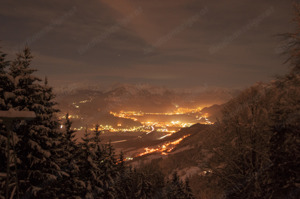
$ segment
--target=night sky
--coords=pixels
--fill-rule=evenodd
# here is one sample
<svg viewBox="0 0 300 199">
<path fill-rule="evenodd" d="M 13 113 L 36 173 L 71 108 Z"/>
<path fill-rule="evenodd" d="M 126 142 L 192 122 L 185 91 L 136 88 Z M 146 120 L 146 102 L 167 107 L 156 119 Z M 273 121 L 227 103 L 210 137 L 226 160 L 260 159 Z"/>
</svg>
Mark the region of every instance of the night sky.
<svg viewBox="0 0 300 199">
<path fill-rule="evenodd" d="M 55 87 L 76 87 L 97 86 L 103 88 L 119 83 L 139 84 L 143 83 L 171 88 L 195 88 L 203 86 L 229 88 L 241 88 L 249 86 L 258 81 L 269 81 L 277 74 L 281 74 L 287 71 L 287 66 L 283 65 L 284 57 L 278 56 L 282 50 L 278 34 L 292 31 L 294 26 L 292 23 L 293 9 L 291 0 L 151 0 L 93 0 L 85 1 L 81 0 L 15 1 L 6 1 L 2 0 L 0 8 L 0 45 L 3 51 L 13 54 L 20 50 L 26 44 L 31 48 L 35 58 L 32 66 L 39 70 L 38 75 L 47 76 L 51 84 Z"/>
</svg>

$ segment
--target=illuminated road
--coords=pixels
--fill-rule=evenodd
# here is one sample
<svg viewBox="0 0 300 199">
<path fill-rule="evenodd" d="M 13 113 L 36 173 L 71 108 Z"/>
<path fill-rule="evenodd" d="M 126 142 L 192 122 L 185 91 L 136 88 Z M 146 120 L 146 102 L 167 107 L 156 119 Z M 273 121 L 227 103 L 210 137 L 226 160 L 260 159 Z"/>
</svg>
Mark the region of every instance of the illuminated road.
<svg viewBox="0 0 300 199">
<path fill-rule="evenodd" d="M 154 126 L 151 126 L 151 131 L 146 133 L 146 135 L 147 135 L 154 132 L 155 130 Z"/>
<path fill-rule="evenodd" d="M 126 142 L 128 140 L 117 140 L 119 141 L 109 142 L 112 144 L 117 143 Z"/>
</svg>

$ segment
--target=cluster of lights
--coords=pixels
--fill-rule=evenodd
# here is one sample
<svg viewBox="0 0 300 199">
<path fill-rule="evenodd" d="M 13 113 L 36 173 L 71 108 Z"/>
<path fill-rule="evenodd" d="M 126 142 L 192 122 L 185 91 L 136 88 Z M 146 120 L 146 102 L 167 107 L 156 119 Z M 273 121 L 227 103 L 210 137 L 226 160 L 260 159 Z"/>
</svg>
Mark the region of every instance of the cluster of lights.
<svg viewBox="0 0 300 199">
<path fill-rule="evenodd" d="M 81 127 L 77 128 L 73 128 L 76 132 L 78 130 L 79 131 L 83 129 L 82 125 Z"/>
<path fill-rule="evenodd" d="M 90 100 L 85 100 L 79 101 L 80 104 L 84 104 L 88 102 L 91 102 L 92 99 L 88 99 Z M 79 109 L 80 108 L 79 104 L 78 106 L 76 102 L 71 103 L 73 104 L 76 109 Z"/>
<path fill-rule="evenodd" d="M 113 128 L 109 129 L 109 132 L 149 132 L 150 130 L 143 129 L 143 127 L 134 127 L 130 128 Z"/>
<path fill-rule="evenodd" d="M 148 133 L 152 131 L 150 126 L 146 128 L 142 126 L 137 127 L 125 128 L 114 128 L 113 126 L 109 125 L 99 125 L 98 129 L 99 131 L 112 132 L 144 132 Z M 85 129 L 85 127 L 81 126 L 79 127 L 74 127 L 73 130 L 78 131 Z M 96 130 L 95 127 L 93 128 L 88 128 L 89 131 L 94 131 Z M 60 125 L 61 130 L 64 126 L 65 125 Z M 118 127 L 121 127 L 123 125 L 118 125 Z M 79 118 L 77 117 L 69 117 L 72 118 Z M 65 118 L 65 116 L 64 116 L 60 118 Z M 94 126 L 96 126 L 95 124 Z"/>
<path fill-rule="evenodd" d="M 181 128 L 190 127 L 195 123 L 185 123 L 180 121 L 162 122 L 153 122 L 149 121 L 147 122 L 141 122 L 143 126 L 128 128 L 123 128 L 121 123 L 117 124 L 117 129 L 109 125 L 100 125 L 99 128 L 100 131 L 119 132 L 144 132 L 149 133 L 153 131 L 155 126 L 155 131 L 162 132 L 171 134 L 177 132 Z M 122 118 L 131 119 L 135 121 L 138 121 L 137 117 L 140 117 L 146 115 L 180 115 L 192 113 L 200 113 L 201 115 L 197 115 L 196 118 L 198 120 L 204 120 L 207 125 L 212 123 L 207 119 L 208 115 L 200 112 L 202 108 L 200 107 L 194 109 L 188 108 L 182 108 L 176 105 L 176 111 L 169 113 L 145 113 L 141 111 L 135 112 L 137 111 L 121 111 L 118 113 L 111 111 L 110 114 L 116 117 Z M 76 115 L 69 115 L 69 119 L 83 119 Z M 90 100 L 79 101 L 80 104 L 82 104 L 92 101 Z M 75 101 L 73 104 L 76 108 L 80 108 Z M 85 127 L 80 127 L 78 128 L 74 128 L 74 130 L 81 130 Z M 65 119 L 66 115 L 59 117 L 61 119 Z M 95 128 L 88 129 L 94 131 Z M 63 126 L 60 127 L 63 128 Z"/>
<path fill-rule="evenodd" d="M 155 148 L 147 148 L 149 147 L 144 148 L 145 151 L 137 155 L 136 157 L 138 157 L 153 153 L 158 152 L 159 152 L 163 155 L 167 155 L 167 153 L 171 152 L 174 148 L 177 145 L 184 139 L 189 136 L 191 135 L 189 134 L 187 135 L 186 135 L 172 142 L 169 142 L 161 146 L 160 145 Z"/>
<path fill-rule="evenodd" d="M 74 102 L 72 103 L 75 108 L 77 109 L 81 108 Z"/>
<path fill-rule="evenodd" d="M 99 125 L 98 130 L 100 131 L 117 132 L 148 132 L 152 131 L 148 128 L 146 129 L 141 126 L 139 127 L 123 128 L 115 128 L 109 125 Z M 90 128 L 89 130 L 93 131 L 97 130 L 95 128 Z M 116 126 L 120 127 L 123 125 L 118 125 Z"/>
<path fill-rule="evenodd" d="M 150 126 L 155 127 L 156 131 L 160 132 L 173 133 L 177 132 L 179 129 L 192 126 L 195 123 L 184 123 L 179 121 L 163 122 L 153 122 L 147 121 L 149 122 L 141 122 L 145 128 Z M 174 130 L 170 130 L 170 128 L 176 128 L 177 130 L 177 131 L 173 129 Z"/>
<path fill-rule="evenodd" d="M 202 109 L 202 107 L 198 107 L 193 109 L 189 108 L 176 108 L 178 109 L 174 112 L 181 114 L 196 113 L 201 111 Z"/>
<path fill-rule="evenodd" d="M 77 115 L 70 115 L 72 114 L 68 115 L 69 119 L 79 119 L 80 117 Z M 66 119 L 66 115 L 62 115 L 64 116 L 60 116 L 59 119 Z M 81 119 L 82 119 L 83 118 L 81 118 Z"/>
<path fill-rule="evenodd" d="M 201 111 L 202 107 L 194 108 L 195 109 L 187 108 L 181 108 L 177 107 L 177 108 L 174 112 L 168 113 L 146 113 L 139 111 L 138 112 L 132 111 L 120 111 L 119 113 L 113 112 L 111 110 L 110 114 L 116 117 L 130 119 L 135 120 L 133 121 L 138 121 L 137 117 L 140 117 L 146 115 L 170 115 L 168 116 L 177 115 L 181 115 L 193 113 L 200 113 L 201 115 Z M 179 128 L 189 127 L 195 123 L 184 123 L 179 121 L 163 122 L 153 122 L 149 121 L 147 122 L 140 122 L 145 126 L 151 126 L 160 127 L 164 129 L 168 129 L 165 127 L 181 127 Z M 200 116 L 197 115 L 196 118 L 198 120 L 204 119 L 206 125 L 207 124 L 211 124 L 211 122 L 207 119 L 208 115 L 207 113 L 204 114 Z M 166 130 L 166 132 L 170 132 L 168 131 Z"/>
<path fill-rule="evenodd" d="M 89 102 L 91 102 L 91 100 L 84 100 L 79 102 L 79 103 L 83 104 Z"/>
<path fill-rule="evenodd" d="M 111 110 L 110 114 L 114 115 L 116 117 L 131 119 L 135 120 L 136 122 L 137 118 L 135 117 L 140 117 L 146 115 L 170 115 L 168 116 L 175 115 L 179 115 L 191 113 L 196 113 L 201 111 L 199 110 L 203 109 L 199 107 L 195 109 L 185 108 L 176 108 L 178 109 L 173 112 L 167 113 L 146 113 L 139 111 L 140 112 L 130 111 L 120 111 L 119 113 L 113 112 Z"/>
<path fill-rule="evenodd" d="M 127 111 L 129 112 L 120 111 L 120 113 L 118 113 L 110 111 L 110 114 L 116 117 L 128 119 L 131 119 L 135 121 L 139 120 L 135 117 L 138 116 L 142 116 L 145 114 L 141 112 Z"/>
<path fill-rule="evenodd" d="M 167 113 L 145 113 L 141 111 L 135 112 L 137 111 L 120 111 L 119 113 L 113 112 L 112 111 L 109 113 L 117 117 L 124 118 L 132 119 L 133 118 L 142 116 L 147 115 L 177 115 L 193 113 L 197 113 L 201 111 L 202 107 L 194 108 L 193 109 L 189 108 L 181 108 L 177 107 L 177 109 L 175 111 Z"/>
</svg>

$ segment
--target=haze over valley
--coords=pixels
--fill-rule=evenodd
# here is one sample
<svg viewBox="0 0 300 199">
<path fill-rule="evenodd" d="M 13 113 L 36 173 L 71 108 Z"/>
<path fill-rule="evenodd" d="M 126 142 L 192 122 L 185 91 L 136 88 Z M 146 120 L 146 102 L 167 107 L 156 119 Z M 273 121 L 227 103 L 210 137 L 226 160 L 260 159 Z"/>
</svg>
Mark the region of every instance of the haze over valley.
<svg viewBox="0 0 300 199">
<path fill-rule="evenodd" d="M 226 1 L 208 0 L 137 0 L 84 0 L 0 1 L 0 199 L 51 199 L 194 199 L 296 199 L 300 198 L 300 22 L 300 3 L 294 0 L 230 0 Z"/>
</svg>

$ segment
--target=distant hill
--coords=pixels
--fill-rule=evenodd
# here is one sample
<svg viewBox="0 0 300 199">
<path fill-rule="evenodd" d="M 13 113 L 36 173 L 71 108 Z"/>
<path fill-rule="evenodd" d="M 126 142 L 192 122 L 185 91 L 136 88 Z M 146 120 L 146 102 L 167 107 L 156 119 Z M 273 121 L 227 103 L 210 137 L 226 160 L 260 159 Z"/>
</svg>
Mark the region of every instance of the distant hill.
<svg viewBox="0 0 300 199">
<path fill-rule="evenodd" d="M 237 94 L 237 90 L 220 89 L 216 89 L 197 91 L 179 91 L 158 87 L 146 85 L 136 85 L 120 84 L 107 90 L 87 89 L 74 89 L 68 92 L 69 91 L 58 92 L 57 95 L 58 106 L 63 114 L 68 113 L 82 117 L 88 122 L 96 118 L 100 120 L 104 113 L 105 115 L 111 111 L 118 112 L 122 110 L 126 111 L 161 112 L 172 112 L 178 107 L 187 107 L 189 108 L 204 107 L 210 106 L 214 104 L 221 104 L 229 100 Z M 218 115 L 218 106 L 216 105 L 212 107 L 203 109 L 209 113 L 209 117 L 214 120 Z"/>
<path fill-rule="evenodd" d="M 213 123 L 217 121 L 218 118 L 219 120 L 222 116 L 222 109 L 224 106 L 224 104 L 219 105 L 215 104 L 209 107 L 206 107 L 201 110 L 202 113 L 208 113 L 208 117 L 209 121 L 213 122 Z"/>
</svg>

